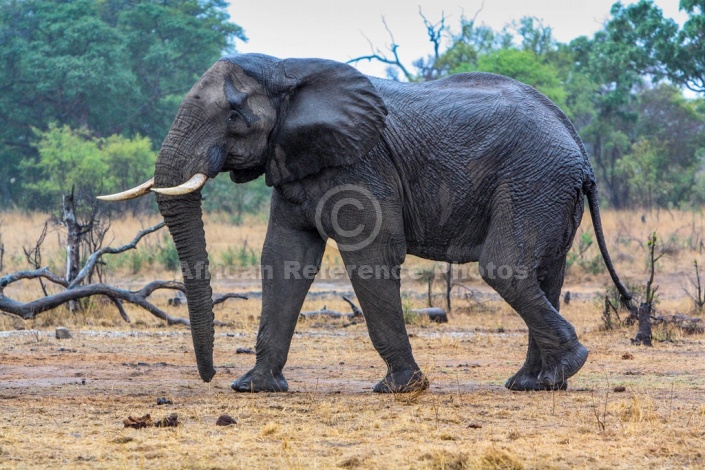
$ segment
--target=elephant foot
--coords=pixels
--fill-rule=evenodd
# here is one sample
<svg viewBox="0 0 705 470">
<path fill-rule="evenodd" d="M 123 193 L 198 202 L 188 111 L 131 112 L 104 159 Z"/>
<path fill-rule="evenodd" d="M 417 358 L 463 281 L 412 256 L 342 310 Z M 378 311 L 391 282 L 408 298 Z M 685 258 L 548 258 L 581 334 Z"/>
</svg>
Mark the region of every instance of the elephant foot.
<svg viewBox="0 0 705 470">
<path fill-rule="evenodd" d="M 541 371 L 537 377 L 538 382 L 546 387 L 555 387 L 564 382 L 570 377 L 576 374 L 582 367 L 586 361 L 588 356 L 588 350 L 580 343 L 576 340 L 573 346 L 559 353 L 553 354 L 545 354 L 543 358 L 543 366 Z"/>
<path fill-rule="evenodd" d="M 556 384 L 548 385 L 538 380 L 538 374 L 532 374 L 529 372 L 522 369 L 506 381 L 505 386 L 508 389 L 515 391 L 523 391 L 566 390 L 568 385 L 567 380 L 564 380 Z"/>
<path fill-rule="evenodd" d="M 428 380 L 422 372 L 418 369 L 412 369 L 410 368 L 388 373 L 384 379 L 375 385 L 373 389 L 374 393 L 408 393 L 427 389 L 430 385 Z"/>
<path fill-rule="evenodd" d="M 254 368 L 238 379 L 231 384 L 231 388 L 237 392 L 288 392 L 288 383 L 281 372 L 275 373 L 270 370 L 262 371 Z"/>
</svg>

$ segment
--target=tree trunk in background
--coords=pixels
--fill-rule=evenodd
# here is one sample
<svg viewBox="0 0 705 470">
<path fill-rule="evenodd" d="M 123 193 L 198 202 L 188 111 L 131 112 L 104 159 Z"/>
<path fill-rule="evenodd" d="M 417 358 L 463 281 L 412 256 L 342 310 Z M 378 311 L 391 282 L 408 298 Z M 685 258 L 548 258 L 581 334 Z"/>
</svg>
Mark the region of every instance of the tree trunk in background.
<svg viewBox="0 0 705 470">
<path fill-rule="evenodd" d="M 82 231 L 82 226 L 78 223 L 75 212 L 74 193 L 73 188 L 71 194 L 63 196 L 62 213 L 62 220 L 67 230 L 67 239 L 66 248 L 67 252 L 66 269 L 66 280 L 69 284 L 78 276 L 80 265 L 80 246 Z M 79 305 L 77 301 L 69 301 L 69 310 L 74 313 L 79 309 Z"/>
<path fill-rule="evenodd" d="M 446 309 L 449 314 L 451 311 L 451 293 L 453 282 L 452 268 L 452 264 L 448 262 L 447 267 L 447 271 L 444 275 L 446 282 Z"/>
<path fill-rule="evenodd" d="M 651 339 L 651 304 L 647 302 L 642 302 L 637 313 L 637 318 L 639 321 L 639 330 L 634 338 L 632 338 L 631 342 L 636 345 L 653 346 Z"/>
<path fill-rule="evenodd" d="M 648 346 L 652 346 L 651 309 L 652 305 L 646 302 L 642 302 L 638 310 L 638 331 L 636 336 L 632 341 L 634 344 Z"/>
</svg>

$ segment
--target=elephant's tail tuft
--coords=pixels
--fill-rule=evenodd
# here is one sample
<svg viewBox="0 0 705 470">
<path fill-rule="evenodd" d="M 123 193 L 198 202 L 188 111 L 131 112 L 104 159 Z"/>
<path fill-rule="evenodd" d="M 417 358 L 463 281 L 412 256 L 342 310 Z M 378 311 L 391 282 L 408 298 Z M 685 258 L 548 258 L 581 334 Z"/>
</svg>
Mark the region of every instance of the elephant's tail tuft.
<svg viewBox="0 0 705 470">
<path fill-rule="evenodd" d="M 583 189 L 588 199 L 588 203 L 597 243 L 606 266 L 613 282 L 617 288 L 620 294 L 622 304 L 626 306 L 630 305 L 632 298 L 631 294 L 621 282 L 617 274 L 610 257 L 606 245 L 600 217 L 597 185 L 593 179 L 591 179 L 585 182 Z"/>
</svg>

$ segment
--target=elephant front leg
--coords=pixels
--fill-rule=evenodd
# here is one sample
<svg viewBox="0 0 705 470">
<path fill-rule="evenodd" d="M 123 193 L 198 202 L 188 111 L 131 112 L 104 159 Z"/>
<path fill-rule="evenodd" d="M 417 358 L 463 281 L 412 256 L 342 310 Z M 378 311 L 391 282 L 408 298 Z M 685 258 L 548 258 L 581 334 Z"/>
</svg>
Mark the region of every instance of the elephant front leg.
<svg viewBox="0 0 705 470">
<path fill-rule="evenodd" d="M 267 234 L 262 255 L 262 311 L 256 345 L 256 366 L 230 385 L 237 392 L 271 392 L 288 391 L 288 384 L 283 375 L 282 370 L 286 362 L 290 345 L 300 311 L 311 284 L 320 266 L 325 244 L 318 233 L 305 231 L 287 230 L 281 227 L 270 225 Z"/>
<path fill-rule="evenodd" d="M 356 256 L 344 255 L 344 257 L 353 286 L 363 311 L 371 340 L 375 348 L 387 365 L 387 375 L 372 389 L 378 393 L 403 393 L 428 388 L 429 382 L 418 366 L 413 356 L 403 318 L 403 313 L 400 295 L 400 282 L 398 274 L 398 267 L 391 268 L 387 265 L 360 261 Z"/>
</svg>

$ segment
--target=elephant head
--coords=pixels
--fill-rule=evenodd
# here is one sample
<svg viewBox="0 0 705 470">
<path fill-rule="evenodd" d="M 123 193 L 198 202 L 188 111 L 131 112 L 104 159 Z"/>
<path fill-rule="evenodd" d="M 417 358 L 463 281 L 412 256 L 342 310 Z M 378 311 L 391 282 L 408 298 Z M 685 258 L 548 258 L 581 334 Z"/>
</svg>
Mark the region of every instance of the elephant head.
<svg viewBox="0 0 705 470">
<path fill-rule="evenodd" d="M 179 254 L 185 285 L 194 346 L 199 374 L 208 383 L 215 374 L 212 355 L 214 334 L 211 290 L 205 236 L 201 215 L 201 187 L 220 172 L 229 171 L 234 183 L 248 182 L 264 174 L 269 186 L 280 186 L 315 174 L 325 168 L 352 164 L 365 156 L 380 139 L 387 112 L 383 101 L 369 79 L 350 66 L 332 61 L 316 59 L 280 59 L 258 54 L 241 54 L 221 59 L 207 71 L 185 96 L 159 153 L 153 179 L 135 188 L 116 195 L 101 197 L 107 200 L 123 200 L 155 191 L 160 212 L 165 220 Z"/>
</svg>

